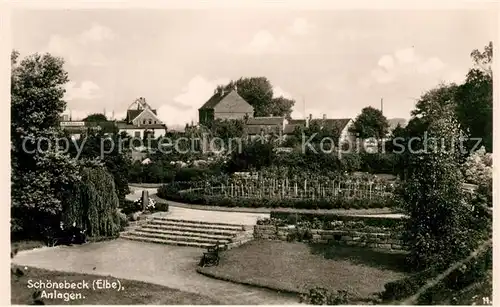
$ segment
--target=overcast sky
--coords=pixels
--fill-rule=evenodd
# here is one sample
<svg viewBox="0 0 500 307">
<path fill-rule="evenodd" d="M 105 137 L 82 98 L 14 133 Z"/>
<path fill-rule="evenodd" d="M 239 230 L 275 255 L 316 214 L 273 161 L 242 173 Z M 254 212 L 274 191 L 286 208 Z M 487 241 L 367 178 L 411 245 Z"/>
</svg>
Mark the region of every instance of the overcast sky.
<svg viewBox="0 0 500 307">
<path fill-rule="evenodd" d="M 417 97 L 440 82 L 460 82 L 471 65 L 470 52 L 476 48 L 482 49 L 496 34 L 496 12 L 483 11 L 329 11 L 212 9 L 207 11 L 181 10 L 132 10 L 16 11 L 12 13 L 13 47 L 21 52 L 22 56 L 35 52 L 47 52 L 64 57 L 71 81 L 68 85 L 66 99 L 74 117 L 82 117 L 89 113 L 106 111 L 109 117 L 113 109 L 117 118 L 123 116 L 128 106 L 138 97 L 145 97 L 148 103 L 158 110 L 160 118 L 169 126 L 183 124 L 192 120 L 197 121 L 197 110 L 211 95 L 216 85 L 241 77 L 266 76 L 274 86 L 275 94 L 293 98 L 296 102 L 294 118 L 303 118 L 305 100 L 305 114 L 334 117 L 355 117 L 364 106 L 380 107 L 380 98 L 384 97 L 384 113 L 388 118 L 399 117 L 408 118 Z"/>
</svg>

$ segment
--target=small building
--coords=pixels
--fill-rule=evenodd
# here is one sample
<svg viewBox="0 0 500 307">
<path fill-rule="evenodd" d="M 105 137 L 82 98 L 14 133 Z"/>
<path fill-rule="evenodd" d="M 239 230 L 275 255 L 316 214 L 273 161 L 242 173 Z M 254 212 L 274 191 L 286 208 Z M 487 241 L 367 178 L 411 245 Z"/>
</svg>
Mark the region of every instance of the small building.
<svg viewBox="0 0 500 307">
<path fill-rule="evenodd" d="M 94 132 L 102 130 L 102 128 L 99 124 L 95 122 L 75 121 L 71 120 L 67 115 L 63 115 L 60 119 L 60 124 L 61 129 L 70 135 L 71 139 L 75 140 L 79 139 L 84 135 L 89 132 Z"/>
<path fill-rule="evenodd" d="M 335 132 L 338 133 L 339 139 L 339 143 L 345 143 L 351 141 L 355 141 L 355 135 L 349 131 L 350 127 L 354 124 L 353 120 L 349 118 L 331 119 L 327 118 L 325 113 L 322 118 L 318 119 L 313 119 L 311 114 L 307 119 L 291 119 L 288 121 L 288 125 L 285 126 L 283 134 L 286 136 L 293 135 L 297 128 L 308 128 L 312 125 L 318 125 L 319 129 L 330 128 Z"/>
<path fill-rule="evenodd" d="M 216 91 L 212 97 L 199 109 L 199 124 L 206 124 L 216 119 L 228 120 L 229 119 L 236 119 L 243 120 L 247 118 L 252 118 L 254 113 L 254 108 L 237 93 L 237 89 L 227 91 L 223 90 Z"/>
<path fill-rule="evenodd" d="M 125 132 L 133 137 L 144 138 L 149 135 L 155 138 L 157 138 L 165 135 L 167 130 L 166 125 L 157 117 L 157 111 L 150 106 L 142 96 L 129 106 L 125 120 L 117 122 L 118 133 Z"/>
<path fill-rule="evenodd" d="M 253 139 L 260 135 L 260 136 L 264 135 L 265 136 L 273 134 L 282 137 L 284 130 L 288 123 L 287 119 L 284 117 L 280 117 L 270 116 L 268 117 L 256 117 L 250 118 L 246 121 L 245 128 L 246 135 Z"/>
</svg>

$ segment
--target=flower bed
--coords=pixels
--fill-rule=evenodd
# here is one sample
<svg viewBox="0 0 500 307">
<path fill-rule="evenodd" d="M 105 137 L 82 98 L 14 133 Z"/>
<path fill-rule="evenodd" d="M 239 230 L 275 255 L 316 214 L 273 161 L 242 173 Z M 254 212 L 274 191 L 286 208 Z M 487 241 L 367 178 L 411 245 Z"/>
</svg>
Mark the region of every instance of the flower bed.
<svg viewBox="0 0 500 307">
<path fill-rule="evenodd" d="M 357 230 L 369 227 L 372 227 L 380 229 L 392 229 L 402 227 L 403 220 L 404 219 L 384 216 L 383 217 L 366 215 L 341 215 L 341 214 L 318 212 L 319 213 L 312 212 L 300 213 L 277 211 L 271 211 L 270 216 L 273 221 L 281 221 L 286 224 L 291 225 L 310 225 L 310 228 L 327 229 L 338 229 L 340 228 L 352 230 Z"/>
<path fill-rule="evenodd" d="M 230 207 L 269 208 L 284 208 L 307 209 L 358 209 L 381 208 L 388 208 L 396 206 L 394 200 L 389 197 L 369 200 L 358 198 L 329 198 L 307 199 L 280 199 L 236 197 L 220 196 L 202 195 L 196 192 L 184 191 L 181 193 L 172 186 L 164 186 L 158 190 L 158 197 L 165 199 L 185 203 L 212 206 Z"/>
</svg>

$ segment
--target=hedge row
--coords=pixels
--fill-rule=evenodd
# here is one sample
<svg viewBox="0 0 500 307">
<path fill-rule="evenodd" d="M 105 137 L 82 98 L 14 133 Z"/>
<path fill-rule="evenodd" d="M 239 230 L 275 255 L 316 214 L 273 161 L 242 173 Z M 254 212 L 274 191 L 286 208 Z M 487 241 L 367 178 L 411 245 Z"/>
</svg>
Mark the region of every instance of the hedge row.
<svg viewBox="0 0 500 307">
<path fill-rule="evenodd" d="M 381 208 L 393 207 L 396 204 L 390 198 L 377 200 L 357 199 L 345 199 L 341 198 L 329 199 L 309 199 L 299 200 L 287 199 L 243 198 L 233 198 L 222 196 L 215 196 L 201 195 L 197 193 L 187 192 L 180 193 L 169 184 L 160 188 L 157 193 L 158 197 L 169 200 L 185 203 L 211 206 L 232 207 L 263 208 L 284 208 L 307 209 L 358 209 Z"/>
</svg>

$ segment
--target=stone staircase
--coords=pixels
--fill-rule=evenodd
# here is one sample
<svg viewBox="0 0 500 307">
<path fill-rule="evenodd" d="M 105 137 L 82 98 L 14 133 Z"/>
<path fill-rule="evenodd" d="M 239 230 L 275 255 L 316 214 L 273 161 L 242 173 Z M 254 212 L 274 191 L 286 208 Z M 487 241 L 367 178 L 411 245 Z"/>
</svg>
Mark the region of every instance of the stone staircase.
<svg viewBox="0 0 500 307">
<path fill-rule="evenodd" d="M 207 248 L 218 243 L 226 245 L 230 248 L 243 244 L 253 238 L 253 226 L 247 226 L 234 224 L 220 223 L 191 220 L 175 219 L 164 217 L 153 217 L 135 226 L 130 227 L 120 234 L 121 238 L 140 241 L 181 246 L 189 246 L 203 248 Z"/>
</svg>

